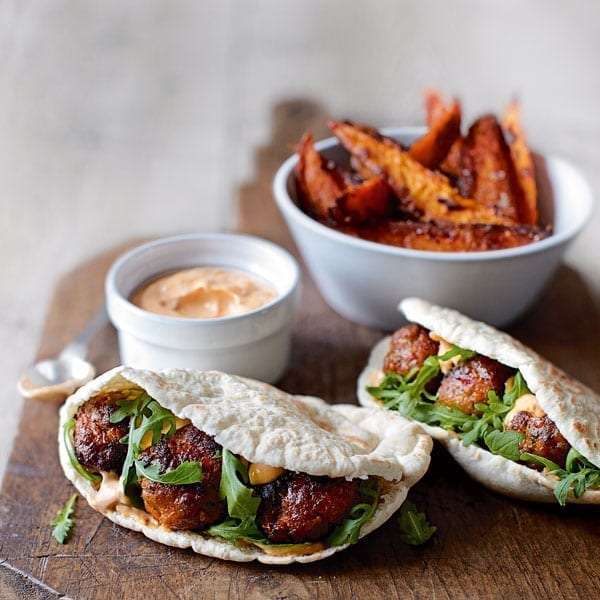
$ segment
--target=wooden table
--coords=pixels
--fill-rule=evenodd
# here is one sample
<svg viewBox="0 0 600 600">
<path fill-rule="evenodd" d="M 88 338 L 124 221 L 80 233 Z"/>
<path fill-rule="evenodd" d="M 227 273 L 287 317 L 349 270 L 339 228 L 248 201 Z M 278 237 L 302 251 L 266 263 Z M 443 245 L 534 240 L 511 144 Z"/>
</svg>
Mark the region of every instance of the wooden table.
<svg viewBox="0 0 600 600">
<path fill-rule="evenodd" d="M 76 508 L 76 525 L 69 543 L 61 546 L 51 538 L 51 520 L 73 491 L 59 467 L 56 446 L 58 416 L 56 405 L 27 401 L 0 497 L 0 581 L 0 598 L 176 598 L 496 598 L 593 598 L 600 588 L 600 521 L 597 508 L 543 506 L 512 501 L 476 486 L 439 447 L 435 449 L 431 469 L 409 496 L 439 529 L 430 544 L 416 549 L 403 543 L 394 519 L 353 547 L 320 563 L 273 568 L 255 564 L 228 563 L 155 544 L 138 534 L 118 527 L 79 501 Z M 305 271 L 303 298 L 294 333 L 291 366 L 279 386 L 290 392 L 319 395 L 331 402 L 353 402 L 355 382 L 373 344 L 384 333 L 350 323 L 333 313 L 324 303 Z M 594 302 L 577 273 L 563 266 L 551 284 L 545 297 L 511 332 L 591 386 L 599 390 L 600 323 Z M 273 205 L 269 187 L 274 169 L 289 152 L 288 143 L 308 127 L 319 132 L 323 118 L 317 106 L 294 102 L 278 107 L 272 142 L 258 153 L 257 180 L 240 191 L 240 229 L 271 239 L 296 251 Z M 53 297 L 38 356 L 52 355 L 81 328 L 103 300 L 103 276 L 114 258 L 132 241 L 81 266 L 62 280 Z M 118 363 L 115 332 L 109 327 L 98 336 L 90 356 L 101 371 Z"/>
</svg>

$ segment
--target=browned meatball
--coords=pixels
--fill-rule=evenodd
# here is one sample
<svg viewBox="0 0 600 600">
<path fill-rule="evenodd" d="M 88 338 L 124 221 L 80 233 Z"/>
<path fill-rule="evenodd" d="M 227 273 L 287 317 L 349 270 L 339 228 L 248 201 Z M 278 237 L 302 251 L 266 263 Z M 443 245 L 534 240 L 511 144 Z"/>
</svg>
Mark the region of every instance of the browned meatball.
<svg viewBox="0 0 600 600">
<path fill-rule="evenodd" d="M 541 417 L 537 417 L 528 412 L 522 411 L 516 413 L 505 428 L 507 429 L 521 432 L 525 436 L 519 445 L 519 450 L 523 453 L 530 453 L 550 460 L 561 466 L 564 466 L 566 457 L 570 449 L 570 445 L 560 432 L 553 421 L 546 415 Z"/>
<path fill-rule="evenodd" d="M 77 458 L 83 467 L 91 472 L 110 471 L 120 472 L 127 454 L 127 446 L 118 441 L 127 434 L 129 427 L 129 419 L 127 418 L 117 424 L 110 423 L 110 417 L 118 409 L 117 400 L 122 399 L 122 394 L 118 392 L 112 392 L 93 397 L 82 405 L 76 413 L 73 435 L 73 444 Z"/>
<path fill-rule="evenodd" d="M 174 469 L 182 463 L 188 461 L 200 462 L 202 466 L 203 480 L 197 483 L 176 485 L 154 482 L 145 478 L 141 478 L 142 498 L 146 511 L 159 521 L 161 525 L 174 530 L 198 530 L 222 520 L 226 515 L 226 502 L 219 498 L 219 488 L 221 476 L 221 446 L 215 442 L 213 438 L 190 424 L 178 429 L 171 438 L 164 438 L 157 444 L 148 448 L 141 453 L 140 458 L 145 465 L 159 464 L 161 473 Z"/>
<path fill-rule="evenodd" d="M 301 543 L 319 540 L 324 537 L 347 516 L 352 507 L 360 502 L 359 480 L 348 481 L 343 478 L 333 478 L 313 476 L 301 473 L 287 472 L 273 482 L 257 487 L 257 492 L 262 499 L 257 512 L 257 523 L 268 539 L 274 543 Z"/>
<path fill-rule="evenodd" d="M 476 355 L 454 366 L 442 380 L 438 390 L 438 400 L 446 405 L 458 408 L 467 414 L 480 414 L 475 408 L 475 404 L 487 404 L 489 391 L 495 391 L 501 398 L 503 394 L 505 381 L 513 374 L 514 370 L 488 357 Z"/>
<path fill-rule="evenodd" d="M 428 330 L 417 324 L 409 324 L 395 331 L 391 339 L 390 350 L 385 358 L 384 367 L 384 372 L 393 372 L 398 374 L 404 376 L 415 367 L 421 367 L 427 357 L 438 354 L 439 342 L 435 341 L 430 338 Z"/>
</svg>

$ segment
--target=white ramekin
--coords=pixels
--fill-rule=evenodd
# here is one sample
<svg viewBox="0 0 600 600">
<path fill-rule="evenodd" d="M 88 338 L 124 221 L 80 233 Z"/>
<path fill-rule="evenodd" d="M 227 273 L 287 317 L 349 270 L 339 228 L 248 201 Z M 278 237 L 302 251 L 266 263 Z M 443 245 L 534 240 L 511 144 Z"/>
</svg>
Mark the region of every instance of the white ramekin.
<svg viewBox="0 0 600 600">
<path fill-rule="evenodd" d="M 153 370 L 174 367 L 222 371 L 270 382 L 276 382 L 285 371 L 289 356 L 291 329 L 300 289 L 300 272 L 296 260 L 286 251 L 271 242 L 251 236 L 231 234 L 191 234 L 161 239 L 137 247 L 117 259 L 108 272 L 105 284 L 108 314 L 118 333 L 121 362 L 126 365 Z M 129 301 L 130 294 L 142 283 L 165 272 L 199 266 L 213 266 L 236 269 L 258 276 L 271 283 L 278 292 L 276 299 L 261 308 L 236 316 L 211 319 L 176 318 L 151 313 L 136 306 Z"/>
</svg>

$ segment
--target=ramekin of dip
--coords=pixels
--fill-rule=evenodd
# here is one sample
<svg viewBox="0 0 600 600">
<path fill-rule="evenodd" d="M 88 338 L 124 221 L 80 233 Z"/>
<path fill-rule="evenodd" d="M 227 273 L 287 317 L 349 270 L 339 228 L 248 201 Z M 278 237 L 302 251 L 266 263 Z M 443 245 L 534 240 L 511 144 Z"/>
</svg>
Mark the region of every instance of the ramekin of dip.
<svg viewBox="0 0 600 600">
<path fill-rule="evenodd" d="M 300 271 L 296 261 L 286 250 L 268 241 L 250 235 L 220 234 L 190 234 L 160 239 L 135 248 L 118 258 L 108 272 L 105 284 L 108 314 L 118 333 L 121 363 L 134 367 L 155 370 L 171 367 L 217 370 L 275 383 L 283 374 L 288 364 L 292 324 L 300 293 Z"/>
</svg>

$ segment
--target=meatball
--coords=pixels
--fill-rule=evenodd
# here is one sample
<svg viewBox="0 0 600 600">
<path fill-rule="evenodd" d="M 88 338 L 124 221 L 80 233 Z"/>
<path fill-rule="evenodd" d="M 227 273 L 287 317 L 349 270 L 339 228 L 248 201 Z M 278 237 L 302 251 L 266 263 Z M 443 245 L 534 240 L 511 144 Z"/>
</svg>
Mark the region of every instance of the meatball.
<svg viewBox="0 0 600 600">
<path fill-rule="evenodd" d="M 73 435 L 73 443 L 76 456 L 82 466 L 90 472 L 113 471 L 120 473 L 127 453 L 127 446 L 119 441 L 127 434 L 129 427 L 129 419 L 127 418 L 117 423 L 111 423 L 110 418 L 118 408 L 117 401 L 123 397 L 120 392 L 112 392 L 93 397 L 82 405 L 76 413 Z"/>
<path fill-rule="evenodd" d="M 269 540 L 274 543 L 301 543 L 319 540 L 324 537 L 347 516 L 352 507 L 360 502 L 359 481 L 307 475 L 288 471 L 273 482 L 255 488 L 261 500 L 257 513 L 257 524 Z"/>
<path fill-rule="evenodd" d="M 391 348 L 384 360 L 384 372 L 393 372 L 398 374 L 404 376 L 415 367 L 420 367 L 424 364 L 425 359 L 432 355 L 437 355 L 440 343 L 430 338 L 428 330 L 417 324 L 409 324 L 395 331 L 391 339 Z"/>
<path fill-rule="evenodd" d="M 467 414 L 480 414 L 475 408 L 475 404 L 488 404 L 488 392 L 495 391 L 501 398 L 503 394 L 505 381 L 513 374 L 514 370 L 488 357 L 476 355 L 454 366 L 442 380 L 438 390 L 438 400 L 445 405 L 458 408 Z"/>
<path fill-rule="evenodd" d="M 570 449 L 570 445 L 560 432 L 553 421 L 546 415 L 538 417 L 528 412 L 522 411 L 516 413 L 505 428 L 507 429 L 521 432 L 525 436 L 519 445 L 520 452 L 534 454 L 550 460 L 560 466 L 564 466 L 567 455 Z"/>
<path fill-rule="evenodd" d="M 201 482 L 190 484 L 167 484 L 154 482 L 146 478 L 141 479 L 141 495 L 146 511 L 159 521 L 161 525 L 174 530 L 200 530 L 225 518 L 226 514 L 226 503 L 218 497 L 221 477 L 221 463 L 220 452 L 222 448 L 213 438 L 191 425 L 186 425 L 175 432 L 173 436 L 161 439 L 157 444 L 146 449 L 140 455 L 140 460 L 146 465 L 159 464 L 161 473 L 174 469 L 182 463 L 188 461 L 201 462 L 203 477 Z"/>
</svg>

